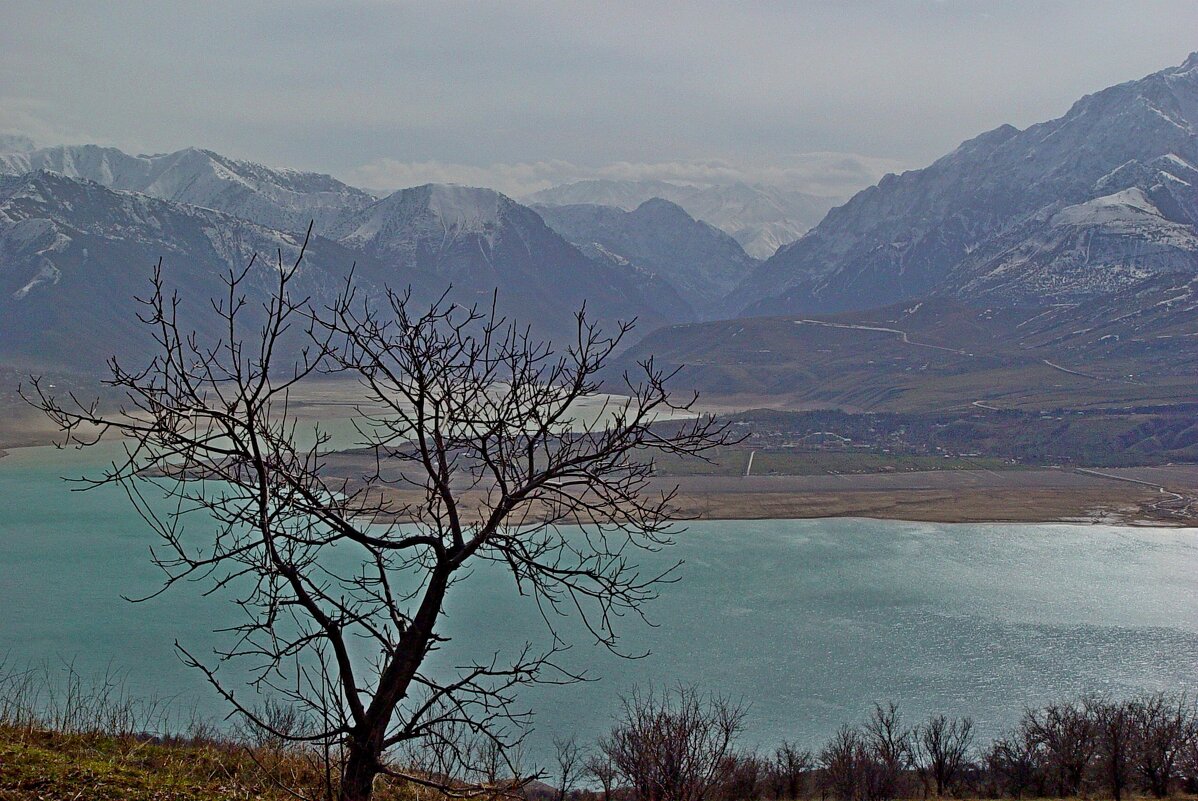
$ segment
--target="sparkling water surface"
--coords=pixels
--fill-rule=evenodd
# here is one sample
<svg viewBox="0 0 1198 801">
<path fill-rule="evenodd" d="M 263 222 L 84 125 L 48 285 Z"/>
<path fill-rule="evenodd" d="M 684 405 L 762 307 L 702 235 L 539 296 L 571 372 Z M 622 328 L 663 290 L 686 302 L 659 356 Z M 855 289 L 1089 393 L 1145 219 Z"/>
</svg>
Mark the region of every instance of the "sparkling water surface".
<svg viewBox="0 0 1198 801">
<path fill-rule="evenodd" d="M 1198 690 L 1198 530 L 1082 525 L 936 524 L 842 519 L 798 521 L 720 521 L 692 524 L 666 554 L 645 556 L 648 567 L 684 560 L 679 582 L 665 586 L 648 611 L 656 629 L 629 618 L 621 625 L 624 650 L 652 654 L 629 662 L 591 645 L 570 620 L 560 630 L 573 647 L 562 660 L 599 680 L 574 686 L 533 688 L 521 697 L 536 714 L 537 731 L 529 743 L 535 755 L 554 733 L 575 732 L 587 740 L 607 729 L 621 693 L 651 682 L 694 683 L 750 702 L 748 741 L 768 745 L 784 737 L 815 747 L 842 722 L 860 720 L 874 701 L 896 699 L 910 721 L 935 711 L 973 715 L 983 736 L 1010 724 L 1024 706 L 1085 692 L 1120 694 L 1159 689 Z M 148 556 L 153 536 L 118 489 L 75 492 L 60 476 L 97 472 L 104 452 L 25 448 L 0 459 L 0 656 L 18 662 L 74 663 L 77 670 L 94 676 L 111 667 L 124 671 L 133 692 L 169 696 L 214 715 L 226 711 L 198 673 L 185 667 L 171 650 L 174 640 L 201 654 L 221 640 L 211 630 L 240 620 L 228 598 L 202 598 L 198 587 L 183 586 L 139 605 L 121 598 L 152 593 L 161 579 Z M 447 608 L 446 630 L 454 639 L 437 658 L 451 665 L 530 642 L 546 645 L 549 639 L 534 607 L 515 593 L 510 577 L 482 568 L 455 589 Z"/>
</svg>

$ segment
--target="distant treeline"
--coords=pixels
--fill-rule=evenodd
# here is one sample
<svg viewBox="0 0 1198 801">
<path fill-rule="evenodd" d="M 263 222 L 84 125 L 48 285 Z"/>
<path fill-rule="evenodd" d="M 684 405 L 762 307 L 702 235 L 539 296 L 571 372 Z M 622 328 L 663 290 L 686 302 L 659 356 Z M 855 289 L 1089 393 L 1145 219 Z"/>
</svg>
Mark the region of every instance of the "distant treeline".
<svg viewBox="0 0 1198 801">
<path fill-rule="evenodd" d="M 839 446 L 900 454 L 966 454 L 1009 459 L 1028 464 L 1074 464 L 1086 466 L 1125 466 L 1198 461 L 1198 403 L 1173 406 L 1118 409 L 1029 411 L 981 408 L 941 413 L 848 413 L 836 410 L 789 412 L 762 410 L 747 412 L 728 418 L 750 437 L 745 444 L 751 447 L 810 446 L 812 438 L 829 431 L 849 440 Z"/>
<path fill-rule="evenodd" d="M 1198 707 L 1184 694 L 1157 693 L 1126 700 L 1087 698 L 1026 710 L 1015 727 L 991 742 L 976 742 L 972 720 L 938 715 L 908 726 L 895 704 L 877 705 L 862 725 L 844 725 L 818 750 L 802 749 L 786 741 L 771 751 L 736 750 L 735 739 L 744 710 L 719 699 L 701 699 L 691 691 L 684 691 L 667 704 L 660 699 L 628 709 L 610 735 L 599 742 L 585 765 L 591 782 L 607 790 L 575 790 L 566 795 L 579 799 L 662 801 L 678 798 L 742 801 L 820 798 L 844 801 L 881 801 L 935 797 L 986 798 L 1100 797 L 1120 799 L 1132 796 L 1163 798 L 1179 793 L 1198 794 Z"/>
</svg>

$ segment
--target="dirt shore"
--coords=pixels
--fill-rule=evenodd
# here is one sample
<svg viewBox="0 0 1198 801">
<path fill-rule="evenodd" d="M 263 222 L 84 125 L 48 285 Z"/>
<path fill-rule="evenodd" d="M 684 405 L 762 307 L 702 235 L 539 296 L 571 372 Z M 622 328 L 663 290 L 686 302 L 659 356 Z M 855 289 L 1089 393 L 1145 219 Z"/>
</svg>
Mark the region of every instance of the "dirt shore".
<svg viewBox="0 0 1198 801">
<path fill-rule="evenodd" d="M 1156 468 L 1126 468 L 1091 471 L 1056 469 L 1007 471 L 963 470 L 847 475 L 738 477 L 692 476 L 660 480 L 661 485 L 679 485 L 677 503 L 687 514 L 703 519 L 732 519 L 860 517 L 938 522 L 1073 522 L 1148 523 L 1155 525 L 1195 525 L 1198 521 L 1189 514 L 1198 484 L 1198 465 L 1181 465 Z"/>
<path fill-rule="evenodd" d="M 941 471 L 885 475 L 789 476 L 743 478 L 696 476 L 657 479 L 653 489 L 679 488 L 675 500 L 682 518 L 701 520 L 740 519 L 792 519 L 850 517 L 950 523 L 991 522 L 1055 522 L 1198 526 L 1198 519 L 1182 511 L 1195 503 L 1195 497 L 1149 485 L 1153 479 L 1177 486 L 1192 478 L 1198 487 L 1198 465 L 1165 468 L 1135 468 L 1112 472 L 1112 477 L 1061 470 L 1028 470 L 1003 474 L 984 471 Z M 389 506 L 421 503 L 420 492 L 390 488 L 383 490 Z M 470 509 L 481 499 L 466 494 L 462 508 Z"/>
<path fill-rule="evenodd" d="M 791 519 L 849 517 L 949 523 L 984 522 L 1084 522 L 1122 524 L 1140 522 L 1156 525 L 1182 525 L 1181 522 L 1151 514 L 1146 508 L 1157 496 L 1150 490 L 1125 489 L 1121 490 L 1048 488 L 998 491 L 973 489 L 892 491 L 846 490 L 835 492 L 775 492 L 709 493 L 697 491 L 684 482 L 676 499 L 683 513 L 696 519 Z"/>
<path fill-rule="evenodd" d="M 990 470 L 939 470 L 919 472 L 845 473 L 828 475 L 704 476 L 663 477 L 654 481 L 661 490 L 679 486 L 676 501 L 682 516 L 699 519 L 784 519 L 834 517 L 859 517 L 936 522 L 1081 522 L 1144 523 L 1155 525 L 1198 525 L 1198 465 L 1173 465 L 1153 468 Z M 57 432 L 45 417 L 27 408 L 7 408 L 0 422 L 0 458 L 11 448 L 51 443 Z M 359 477 L 365 468 L 350 454 L 332 459 L 333 474 Z M 327 394 L 306 398 L 316 418 L 330 413 L 325 406 L 339 401 L 340 388 L 330 387 Z M 388 489 L 392 501 L 418 501 L 414 494 Z"/>
</svg>

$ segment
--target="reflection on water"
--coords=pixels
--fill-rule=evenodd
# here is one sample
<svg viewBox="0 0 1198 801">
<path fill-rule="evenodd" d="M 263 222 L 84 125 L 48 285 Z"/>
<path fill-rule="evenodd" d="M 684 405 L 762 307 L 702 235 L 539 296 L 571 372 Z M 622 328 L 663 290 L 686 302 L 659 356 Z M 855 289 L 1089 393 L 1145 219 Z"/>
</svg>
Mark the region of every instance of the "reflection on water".
<svg viewBox="0 0 1198 801">
<path fill-rule="evenodd" d="M 539 742 L 567 728 L 589 738 L 606 727 L 618 695 L 640 681 L 693 682 L 749 700 L 752 739 L 768 743 L 785 736 L 812 745 L 843 721 L 859 718 L 874 700 L 898 699 L 911 718 L 934 710 L 975 716 L 984 735 L 1009 722 L 1022 706 L 1081 692 L 1125 693 L 1143 689 L 1198 688 L 1193 667 L 1198 664 L 1198 531 L 1062 525 L 940 525 L 854 520 L 719 522 L 694 524 L 670 553 L 647 561 L 685 560 L 681 582 L 667 586 L 649 612 L 658 629 L 627 620 L 625 648 L 653 650 L 646 660 L 622 661 L 576 637 L 566 660 L 575 668 L 587 667 L 601 681 L 567 688 L 536 688 L 523 696 L 537 712 Z M 117 490 L 75 493 L 58 477 L 94 468 L 101 453 L 18 448 L 0 462 L 0 649 L 23 661 L 74 658 L 78 669 L 98 674 L 110 663 L 127 669 L 134 691 L 193 698 L 211 710 L 223 710 L 195 674 L 183 667 L 170 651 L 175 638 L 199 652 L 214 646 L 213 627 L 235 620 L 236 610 L 227 600 L 201 598 L 187 587 L 139 605 L 121 599 L 155 590 L 158 576 L 146 552 L 154 540 Z M 503 575 L 484 569 L 460 586 L 448 609 L 447 631 L 455 638 L 439 657 L 456 665 L 462 656 L 546 639 L 539 621 Z"/>
</svg>

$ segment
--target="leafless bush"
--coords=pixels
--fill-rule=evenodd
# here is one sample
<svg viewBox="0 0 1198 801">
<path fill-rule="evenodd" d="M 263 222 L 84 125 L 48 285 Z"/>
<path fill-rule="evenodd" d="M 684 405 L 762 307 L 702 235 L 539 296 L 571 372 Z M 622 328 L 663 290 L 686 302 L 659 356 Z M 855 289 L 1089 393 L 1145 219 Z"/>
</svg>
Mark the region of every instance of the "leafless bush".
<svg viewBox="0 0 1198 801">
<path fill-rule="evenodd" d="M 802 795 L 807 778 L 815 766 L 815 760 L 811 751 L 799 748 L 791 742 L 784 741 L 774 750 L 769 772 L 770 787 L 773 798 L 783 800 L 799 799 Z"/>
<path fill-rule="evenodd" d="M 721 696 L 705 695 L 694 687 L 680 686 L 671 690 L 637 690 L 622 699 L 621 710 L 609 735 L 601 741 L 600 748 L 611 760 L 623 781 L 632 788 L 638 801 L 707 801 L 726 785 L 732 765 L 730 758 L 744 723 L 746 708 Z"/>
<path fill-rule="evenodd" d="M 758 801 L 764 797 L 769 786 L 769 764 L 754 752 L 734 753 L 729 756 L 725 782 L 720 795 L 727 801 Z"/>
<path fill-rule="evenodd" d="M 1085 701 L 1051 704 L 1039 710 L 1027 710 L 1019 727 L 1028 748 L 1040 754 L 1050 787 L 1060 797 L 1081 795 L 1098 746 L 1097 727 L 1094 712 Z"/>
<path fill-rule="evenodd" d="M 1139 744 L 1139 734 L 1134 706 L 1130 703 L 1105 700 L 1091 705 L 1091 710 L 1095 718 L 1097 741 L 1097 757 L 1099 772 L 1104 784 L 1116 801 L 1121 801 L 1133 779 L 1134 764 Z"/>
<path fill-rule="evenodd" d="M 996 796 L 1008 796 L 1019 799 L 1027 795 L 1043 796 L 1043 776 L 1040 750 L 1017 732 L 993 741 L 985 756 L 985 763 L 989 777 L 990 794 Z"/>
<path fill-rule="evenodd" d="M 969 754 L 973 738 L 973 724 L 971 718 L 951 719 L 940 713 L 931 717 L 915 730 L 911 739 L 914 762 L 926 789 L 931 791 L 938 797 L 954 790 L 969 760 Z"/>
<path fill-rule="evenodd" d="M 863 738 L 859 730 L 845 723 L 819 753 L 818 762 L 820 770 L 819 779 L 821 793 L 843 801 L 855 801 L 862 797 L 862 764 L 866 757 L 866 750 Z"/>
<path fill-rule="evenodd" d="M 1158 693 L 1139 700 L 1132 707 L 1138 735 L 1135 768 L 1147 791 L 1157 798 L 1168 796 L 1172 784 L 1178 777 L 1181 757 L 1196 736 L 1194 707 L 1184 695 L 1170 695 Z"/>
</svg>

